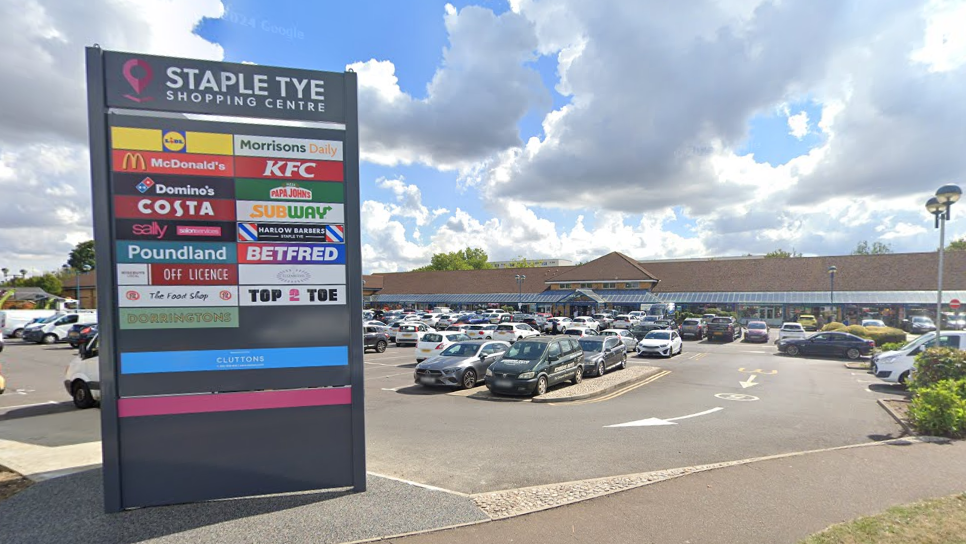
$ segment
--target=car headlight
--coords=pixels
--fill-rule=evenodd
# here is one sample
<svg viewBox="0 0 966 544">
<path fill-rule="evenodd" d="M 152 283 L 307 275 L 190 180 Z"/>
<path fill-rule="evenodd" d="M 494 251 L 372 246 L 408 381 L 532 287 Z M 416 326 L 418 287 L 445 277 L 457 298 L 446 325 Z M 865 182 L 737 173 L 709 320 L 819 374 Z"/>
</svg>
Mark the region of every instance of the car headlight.
<svg viewBox="0 0 966 544">
<path fill-rule="evenodd" d="M 520 379 L 531 379 L 535 376 L 535 372 L 525 372 L 518 375 L 519 380 Z"/>
<path fill-rule="evenodd" d="M 895 358 L 890 357 L 888 358 L 880 358 L 876 360 L 876 364 L 879 365 L 887 365 L 891 364 L 895 362 Z"/>
<path fill-rule="evenodd" d="M 493 376 L 493 373 L 491 369 L 489 368 L 488 367 L 485 373 L 485 376 Z"/>
<path fill-rule="evenodd" d="M 452 374 L 457 372 L 461 370 L 461 368 L 459 367 L 449 367 L 451 368 L 446 368 L 442 371 L 446 374 Z"/>
</svg>

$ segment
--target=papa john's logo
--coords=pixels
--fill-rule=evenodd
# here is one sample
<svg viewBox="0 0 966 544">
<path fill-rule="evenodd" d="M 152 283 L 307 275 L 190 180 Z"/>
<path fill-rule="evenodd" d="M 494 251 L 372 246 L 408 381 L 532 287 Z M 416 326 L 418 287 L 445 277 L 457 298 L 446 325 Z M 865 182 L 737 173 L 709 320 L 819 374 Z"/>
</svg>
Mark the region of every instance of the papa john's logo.
<svg viewBox="0 0 966 544">
<path fill-rule="evenodd" d="M 131 59 L 124 63 L 122 71 L 124 77 L 138 96 L 134 96 L 130 94 L 125 94 L 124 97 L 132 101 L 139 103 L 148 102 L 155 99 L 150 96 L 140 96 L 147 87 L 153 78 L 153 71 L 150 65 L 145 61 L 141 59 Z"/>
</svg>

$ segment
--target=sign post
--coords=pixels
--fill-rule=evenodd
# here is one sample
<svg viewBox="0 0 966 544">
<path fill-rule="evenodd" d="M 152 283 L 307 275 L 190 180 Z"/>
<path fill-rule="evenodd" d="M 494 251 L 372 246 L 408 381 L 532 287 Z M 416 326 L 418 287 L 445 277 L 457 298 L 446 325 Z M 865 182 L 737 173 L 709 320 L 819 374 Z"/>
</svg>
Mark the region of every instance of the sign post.
<svg viewBox="0 0 966 544">
<path fill-rule="evenodd" d="M 334 487 L 366 490 L 361 307 L 362 301 L 356 75 L 118 53 L 87 48 L 88 96 L 99 308 L 105 509 L 111 513 L 128 508 Z M 265 124 L 254 118 L 302 121 Z"/>
</svg>

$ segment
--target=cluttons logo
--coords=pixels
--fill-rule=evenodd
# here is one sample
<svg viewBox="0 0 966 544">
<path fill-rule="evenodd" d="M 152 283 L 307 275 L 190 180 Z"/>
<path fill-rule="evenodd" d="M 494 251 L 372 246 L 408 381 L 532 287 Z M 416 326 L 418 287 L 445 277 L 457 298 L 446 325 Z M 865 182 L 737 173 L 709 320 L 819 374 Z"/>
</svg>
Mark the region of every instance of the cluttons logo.
<svg viewBox="0 0 966 544">
<path fill-rule="evenodd" d="M 184 152 L 186 147 L 186 135 L 177 131 L 167 131 L 163 137 L 163 143 L 165 150 L 173 152 Z"/>
<path fill-rule="evenodd" d="M 141 95 L 153 78 L 153 71 L 150 65 L 142 59 L 129 59 L 123 66 L 123 75 L 134 91 L 136 95 Z M 149 96 L 134 96 L 130 94 L 125 94 L 124 97 L 132 101 L 139 103 L 155 100 Z M 138 76 L 134 73 L 134 69 L 138 69 L 142 75 Z"/>
</svg>

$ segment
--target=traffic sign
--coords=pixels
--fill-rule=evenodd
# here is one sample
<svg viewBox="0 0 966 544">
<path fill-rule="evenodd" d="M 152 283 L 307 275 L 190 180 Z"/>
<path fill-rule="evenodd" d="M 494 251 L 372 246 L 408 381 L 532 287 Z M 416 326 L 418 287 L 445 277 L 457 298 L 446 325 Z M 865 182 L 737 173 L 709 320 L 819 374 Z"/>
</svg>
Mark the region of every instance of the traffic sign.
<svg viewBox="0 0 966 544">
<path fill-rule="evenodd" d="M 957 310 L 960 308 L 961 304 L 959 300 L 957 299 L 952 299 L 949 304 L 949 305 L 952 310 Z"/>
</svg>

